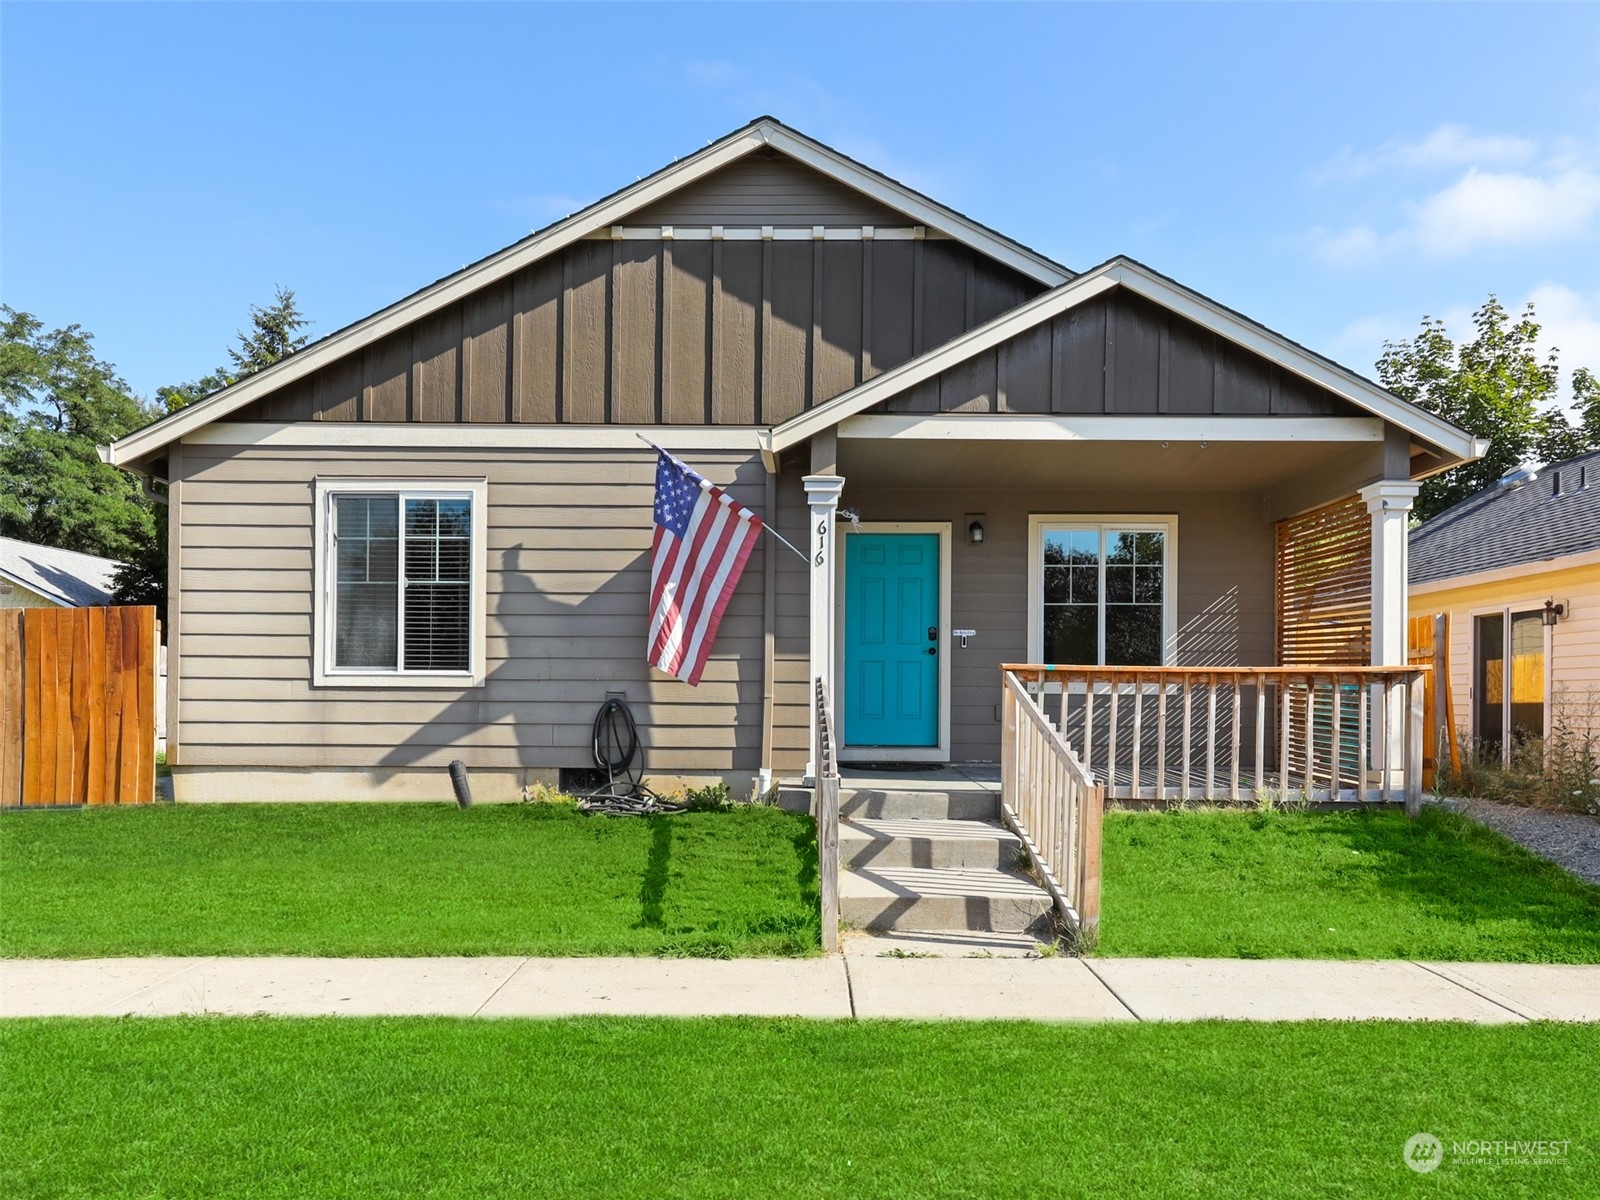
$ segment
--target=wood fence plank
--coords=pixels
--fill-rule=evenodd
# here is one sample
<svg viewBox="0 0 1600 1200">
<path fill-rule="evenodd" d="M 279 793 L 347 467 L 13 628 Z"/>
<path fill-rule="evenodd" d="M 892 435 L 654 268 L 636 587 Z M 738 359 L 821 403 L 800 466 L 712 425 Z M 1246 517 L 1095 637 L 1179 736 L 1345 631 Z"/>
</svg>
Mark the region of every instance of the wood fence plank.
<svg viewBox="0 0 1600 1200">
<path fill-rule="evenodd" d="M 33 773 L 32 804 L 49 805 L 55 802 L 57 763 L 55 748 L 57 738 L 58 716 L 55 700 L 57 685 L 57 646 L 55 636 L 55 611 L 47 609 L 31 609 L 25 616 L 28 641 L 37 647 L 37 668 L 30 672 L 30 686 L 36 690 L 39 712 L 36 753 L 32 763 Z"/>
<path fill-rule="evenodd" d="M 134 803 L 147 804 L 153 802 L 155 778 L 155 681 L 157 652 L 154 607 L 143 606 L 130 610 L 137 630 L 138 710 L 138 739 L 139 765 Z M 834 834 L 836 846 L 837 831 L 835 827 Z"/>
<path fill-rule="evenodd" d="M 0 806 L 13 806 L 22 804 L 22 783 L 24 696 L 22 645 L 22 609 L 0 612 Z"/>
<path fill-rule="evenodd" d="M 53 685 L 55 713 L 53 728 L 55 774 L 52 795 L 47 802 L 58 805 L 70 804 L 73 799 L 74 751 L 72 733 L 73 718 L 72 699 L 73 618 L 75 610 L 57 609 L 52 612 L 53 622 L 52 638 L 55 650 L 55 671 Z"/>
<path fill-rule="evenodd" d="M 124 682 L 122 666 L 121 639 L 122 624 L 119 615 L 107 613 L 105 644 L 107 687 L 103 729 L 105 774 L 104 791 L 104 803 L 115 803 L 120 791 L 121 767 L 121 736 Z"/>
<path fill-rule="evenodd" d="M 87 699 L 85 707 L 76 714 L 78 720 L 85 722 L 87 749 L 84 766 L 86 803 L 96 805 L 105 803 L 107 796 L 105 785 L 105 736 L 106 674 L 105 641 L 108 610 L 102 606 L 87 609 L 87 635 L 89 643 L 87 662 Z"/>
<path fill-rule="evenodd" d="M 42 648 L 35 623 L 27 617 L 35 609 L 20 612 L 21 651 L 23 659 L 23 770 L 21 803 L 27 806 L 38 803 L 40 762 L 39 758 L 42 733 L 42 691 L 39 680 Z"/>
<path fill-rule="evenodd" d="M 68 798 L 72 804 L 90 804 L 92 790 L 88 773 L 92 735 L 92 722 L 89 717 L 90 705 L 91 659 L 98 648 L 91 644 L 90 633 L 94 608 L 64 610 L 66 631 L 70 631 L 72 650 L 71 688 L 69 701 L 71 784 Z"/>
</svg>

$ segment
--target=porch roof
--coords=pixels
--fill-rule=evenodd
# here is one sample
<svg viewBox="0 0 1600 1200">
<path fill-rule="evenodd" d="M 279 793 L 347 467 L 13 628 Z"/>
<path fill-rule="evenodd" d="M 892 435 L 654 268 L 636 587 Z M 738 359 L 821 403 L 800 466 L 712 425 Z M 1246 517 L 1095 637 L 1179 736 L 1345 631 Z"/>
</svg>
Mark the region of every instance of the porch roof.
<svg viewBox="0 0 1600 1200">
<path fill-rule="evenodd" d="M 1210 417 L 1003 414 L 977 420 L 944 414 L 942 431 L 929 423 L 942 419 L 938 413 L 919 419 L 920 431 L 899 430 L 901 436 L 960 438 L 971 436 L 1015 440 L 1198 440 L 1320 441 L 1383 440 L 1382 423 L 1392 425 L 1427 446 L 1434 460 L 1423 473 L 1432 473 L 1482 456 L 1488 443 L 1405 401 L 1358 374 L 1121 255 L 948 342 L 778 426 L 765 435 L 764 449 L 771 455 L 833 429 L 849 437 L 847 422 L 859 422 L 876 406 L 1116 288 L 1126 289 L 1344 400 L 1375 418 L 1376 437 L 1360 418 L 1309 418 L 1300 416 Z M 1265 434 L 1263 421 L 1301 432 L 1281 438 Z M 1015 435 L 1009 435 L 1000 422 L 1019 422 Z M 895 436 L 882 421 L 874 436 Z M 868 436 L 865 426 L 857 425 L 858 436 Z"/>
</svg>

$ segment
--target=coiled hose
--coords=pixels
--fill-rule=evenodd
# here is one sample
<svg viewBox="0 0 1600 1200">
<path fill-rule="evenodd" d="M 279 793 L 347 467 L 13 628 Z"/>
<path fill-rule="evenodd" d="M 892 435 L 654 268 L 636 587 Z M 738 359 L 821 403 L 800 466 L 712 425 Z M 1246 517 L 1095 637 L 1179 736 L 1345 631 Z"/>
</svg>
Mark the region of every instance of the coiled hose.
<svg viewBox="0 0 1600 1200">
<path fill-rule="evenodd" d="M 580 796 L 577 807 L 582 811 L 614 816 L 683 812 L 683 806 L 665 802 L 642 783 L 642 762 L 636 773 L 634 765 L 639 755 L 640 743 L 635 721 L 625 701 L 612 697 L 604 702 L 597 713 L 592 729 L 592 750 L 596 766 L 606 772 L 608 783 Z"/>
</svg>

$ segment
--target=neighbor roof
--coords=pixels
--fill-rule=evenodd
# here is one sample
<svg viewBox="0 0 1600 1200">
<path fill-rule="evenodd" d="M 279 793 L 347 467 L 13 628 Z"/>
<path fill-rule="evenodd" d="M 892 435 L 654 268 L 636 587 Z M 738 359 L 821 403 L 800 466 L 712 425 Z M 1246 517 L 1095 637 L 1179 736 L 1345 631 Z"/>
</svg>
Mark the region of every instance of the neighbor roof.
<svg viewBox="0 0 1600 1200">
<path fill-rule="evenodd" d="M 1121 286 L 1323 387 L 1444 452 L 1448 466 L 1480 457 L 1488 445 L 1455 426 L 1403 400 L 1356 373 L 1125 256 L 1118 256 L 938 347 L 797 416 L 772 430 L 768 451 L 777 452 L 998 345 L 1112 289 Z"/>
<path fill-rule="evenodd" d="M 38 545 L 10 538 L 0 538 L 0 579 L 22 586 L 68 607 L 85 607 L 111 604 L 114 573 L 121 564 L 116 561 L 78 552 Z"/>
<path fill-rule="evenodd" d="M 241 381 L 102 448 L 104 461 L 125 467 L 151 455 L 195 429 L 228 415 L 260 396 L 303 377 L 332 360 L 363 347 L 610 225 L 644 206 L 767 146 L 776 150 L 1051 288 L 1074 277 L 1068 268 L 797 131 L 766 115 L 692 154 L 483 259 L 445 277 L 366 318 L 333 333 Z"/>
<path fill-rule="evenodd" d="M 1422 524 L 1409 535 L 1409 581 L 1413 585 L 1600 551 L 1600 450 L 1538 469 L 1532 478 L 1516 484 L 1515 475 L 1460 502 Z"/>
</svg>

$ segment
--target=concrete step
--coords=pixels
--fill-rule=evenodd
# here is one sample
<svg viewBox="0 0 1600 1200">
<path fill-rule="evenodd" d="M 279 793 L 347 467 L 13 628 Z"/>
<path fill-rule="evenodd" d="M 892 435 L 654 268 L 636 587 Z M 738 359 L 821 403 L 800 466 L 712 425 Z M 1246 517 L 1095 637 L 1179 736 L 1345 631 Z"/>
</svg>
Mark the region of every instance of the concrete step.
<svg viewBox="0 0 1600 1200">
<path fill-rule="evenodd" d="M 1015 873 L 975 868 L 947 868 L 885 867 L 841 872 L 839 884 L 841 917 L 859 928 L 870 930 L 984 930 L 998 932 L 1020 932 L 1047 926 L 1051 907 L 1048 895 L 1027 878 Z"/>
<path fill-rule="evenodd" d="M 840 794 L 840 814 L 853 819 L 934 820 L 960 820 L 995 821 L 999 814 L 997 792 L 981 789 L 927 789 L 929 790 L 868 787 L 843 787 Z"/>
<path fill-rule="evenodd" d="M 1021 847 L 1020 840 L 998 823 L 973 820 L 930 820 L 853 818 L 840 824 L 840 853 L 842 865 L 858 869 L 887 867 L 1015 869 L 1016 857 Z"/>
</svg>

